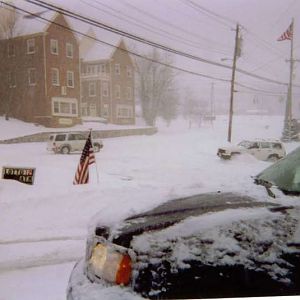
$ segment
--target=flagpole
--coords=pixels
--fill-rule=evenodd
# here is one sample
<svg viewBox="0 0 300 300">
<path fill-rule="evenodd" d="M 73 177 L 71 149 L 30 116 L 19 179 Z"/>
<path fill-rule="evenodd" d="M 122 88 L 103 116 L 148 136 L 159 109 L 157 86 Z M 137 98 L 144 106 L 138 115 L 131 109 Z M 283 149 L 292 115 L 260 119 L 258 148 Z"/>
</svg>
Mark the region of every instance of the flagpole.
<svg viewBox="0 0 300 300">
<path fill-rule="evenodd" d="M 99 185 L 99 174 L 98 172 L 97 161 L 95 157 L 95 163 L 97 178 L 97 182 Z M 92 134 L 92 128 L 90 128 L 90 132 L 91 142 L 93 150 L 93 151 L 95 154 L 93 141 Z"/>
</svg>

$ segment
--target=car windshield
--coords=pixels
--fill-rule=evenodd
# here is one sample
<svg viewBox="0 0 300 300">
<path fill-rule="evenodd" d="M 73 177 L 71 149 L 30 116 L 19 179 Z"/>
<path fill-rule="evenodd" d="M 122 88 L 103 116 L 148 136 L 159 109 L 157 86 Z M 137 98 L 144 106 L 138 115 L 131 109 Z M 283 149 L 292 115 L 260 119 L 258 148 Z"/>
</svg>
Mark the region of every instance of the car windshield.
<svg viewBox="0 0 300 300">
<path fill-rule="evenodd" d="M 285 193 L 290 194 L 295 194 L 300 195 L 300 147 L 299 147 L 293 151 L 284 158 L 280 160 L 276 163 L 267 168 L 263 171 L 257 175 L 256 180 L 258 184 L 262 184 L 266 182 L 276 186 Z"/>
</svg>

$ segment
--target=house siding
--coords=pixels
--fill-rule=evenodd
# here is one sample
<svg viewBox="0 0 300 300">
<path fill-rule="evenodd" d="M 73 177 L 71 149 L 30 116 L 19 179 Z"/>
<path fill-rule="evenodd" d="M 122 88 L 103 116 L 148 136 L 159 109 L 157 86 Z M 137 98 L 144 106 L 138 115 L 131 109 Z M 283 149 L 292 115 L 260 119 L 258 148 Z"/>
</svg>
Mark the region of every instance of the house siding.
<svg viewBox="0 0 300 300">
<path fill-rule="evenodd" d="M 8 113 L 9 116 L 17 118 L 29 122 L 33 120 L 35 114 L 39 113 L 43 110 L 45 95 L 43 86 L 45 85 L 44 78 L 37 74 L 44 74 L 44 65 L 39 63 L 43 56 L 43 39 L 42 35 L 35 35 L 19 38 L 15 38 L 8 41 L 6 40 L 2 40 L 0 45 L 2 54 L 0 71 L 1 77 L 1 114 Z M 35 43 L 35 53 L 27 54 L 27 39 L 34 39 Z M 35 73 L 36 85 L 29 85 L 28 72 L 29 69 L 34 69 Z M 9 71 L 15 74 L 16 87 L 9 87 L 9 80 L 8 75 Z M 8 44 L 12 44 L 15 45 L 15 56 L 9 57 L 8 54 Z M 9 103 L 9 107 L 8 112 L 6 108 L 7 100 Z"/>
<path fill-rule="evenodd" d="M 122 40 L 118 47 L 114 52 L 111 58 L 106 60 L 92 61 L 82 61 L 81 66 L 81 88 L 83 109 L 88 116 L 92 116 L 91 107 L 95 107 L 97 112 L 97 116 L 106 118 L 109 123 L 118 124 L 135 124 L 135 105 L 134 82 L 134 70 L 132 61 L 126 50 L 126 46 Z M 95 82 L 96 86 L 96 95 L 92 97 L 89 94 L 89 82 Z M 121 107 L 131 111 L 130 116 L 121 116 L 117 114 Z M 106 74 L 98 74 L 96 71 L 101 64 L 105 65 Z M 115 74 L 115 67 L 116 63 L 120 68 L 120 75 Z M 127 89 L 131 88 L 131 98 L 127 99 Z M 120 89 L 120 93 L 119 98 L 116 94 L 116 86 L 118 85 Z M 132 69 L 130 78 L 127 73 L 127 68 Z M 94 66 L 95 73 L 93 74 L 88 72 L 88 70 L 92 70 Z M 103 92 L 104 85 L 106 85 L 107 93 Z"/>
<path fill-rule="evenodd" d="M 135 106 L 134 83 L 134 73 L 133 64 L 131 58 L 126 50 L 126 46 L 122 40 L 119 46 L 114 53 L 112 57 L 111 64 L 111 81 L 113 93 L 112 98 L 112 113 L 112 122 L 116 124 L 135 124 Z M 132 117 L 122 117 L 118 116 L 118 106 L 125 106 L 132 109 Z M 115 89 L 116 85 L 120 85 L 120 98 L 116 98 Z M 128 99 L 126 95 L 127 93 L 127 88 L 131 88 L 132 94 L 131 99 Z M 115 66 L 120 65 L 120 74 L 116 74 Z M 131 77 L 128 76 L 127 71 L 128 66 L 132 69 Z"/>
<path fill-rule="evenodd" d="M 77 40 L 71 31 L 63 29 L 55 24 L 50 24 L 45 32 L 37 34 L 17 37 L 13 39 L 0 41 L 0 53 L 2 62 L 0 67 L 1 81 L 0 90 L 1 94 L 0 107 L 0 113 L 4 114 L 8 113 L 9 116 L 28 122 L 32 122 L 44 125 L 48 127 L 58 127 L 71 126 L 81 122 L 79 109 L 80 105 L 79 55 Z M 55 97 L 76 99 L 78 103 L 78 116 L 64 117 L 64 122 L 61 122 L 61 117 L 52 115 L 52 99 Z M 67 71 L 74 71 L 74 88 L 66 88 L 66 94 L 62 95 L 62 86 L 66 86 L 67 76 Z M 51 69 L 56 67 L 59 71 L 60 86 L 52 86 Z M 8 76 L 6 74 L 9 72 L 16 72 L 16 87 L 9 88 Z M 52 54 L 50 50 L 50 39 L 58 40 L 58 55 Z M 35 43 L 35 53 L 27 54 L 27 39 L 34 39 Z M 28 69 L 34 69 L 36 81 L 35 85 L 29 85 L 28 80 Z M 73 43 L 73 58 L 66 58 L 66 43 Z M 8 44 L 15 44 L 16 55 L 8 58 Z M 68 27 L 68 25 L 63 16 L 58 14 L 54 21 Z M 7 110 L 7 102 L 9 102 L 9 110 Z"/>
</svg>

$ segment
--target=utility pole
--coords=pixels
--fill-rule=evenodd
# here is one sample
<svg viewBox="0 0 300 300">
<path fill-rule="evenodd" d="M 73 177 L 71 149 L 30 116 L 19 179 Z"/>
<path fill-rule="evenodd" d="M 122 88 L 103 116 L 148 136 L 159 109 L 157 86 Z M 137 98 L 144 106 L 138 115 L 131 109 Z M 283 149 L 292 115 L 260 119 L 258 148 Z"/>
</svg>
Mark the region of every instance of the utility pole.
<svg viewBox="0 0 300 300">
<path fill-rule="evenodd" d="M 240 56 L 241 52 L 240 54 L 241 51 L 239 43 L 239 24 L 237 24 L 236 29 L 235 42 L 235 46 L 233 60 L 232 72 L 231 85 L 230 103 L 229 114 L 229 119 L 228 132 L 228 136 L 227 138 L 228 142 L 231 142 L 232 130 L 232 126 L 233 110 L 234 90 L 235 77 L 236 65 L 237 57 Z"/>
<path fill-rule="evenodd" d="M 291 27 L 290 29 L 292 33 L 291 41 L 290 58 L 289 63 L 290 61 L 290 68 L 289 81 L 287 97 L 285 115 L 284 125 L 284 129 L 282 139 L 284 141 L 291 141 L 293 137 L 291 136 L 293 135 L 292 128 L 292 90 L 293 70 L 294 66 L 293 51 L 293 45 L 294 19 L 292 19 Z"/>
</svg>

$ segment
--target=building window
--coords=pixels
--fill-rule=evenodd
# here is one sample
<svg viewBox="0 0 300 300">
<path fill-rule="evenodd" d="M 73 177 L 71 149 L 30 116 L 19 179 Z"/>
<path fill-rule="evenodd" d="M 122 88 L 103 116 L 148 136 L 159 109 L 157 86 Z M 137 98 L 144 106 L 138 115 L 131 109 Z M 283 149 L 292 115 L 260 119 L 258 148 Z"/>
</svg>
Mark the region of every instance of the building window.
<svg viewBox="0 0 300 300">
<path fill-rule="evenodd" d="M 71 111 L 72 115 L 77 115 L 77 103 L 71 103 Z"/>
<path fill-rule="evenodd" d="M 35 68 L 32 68 L 28 69 L 28 82 L 30 86 L 32 86 L 36 85 L 36 70 Z"/>
<path fill-rule="evenodd" d="M 58 114 L 60 112 L 59 105 L 60 103 L 56 101 L 53 103 L 53 110 L 54 114 Z"/>
<path fill-rule="evenodd" d="M 109 105 L 107 104 L 105 104 L 103 105 L 102 114 L 101 113 L 102 117 L 106 117 L 105 118 L 109 116 Z"/>
<path fill-rule="evenodd" d="M 77 100 L 72 98 L 63 98 L 55 97 L 53 98 L 52 99 L 52 114 L 55 116 L 78 116 L 78 107 Z"/>
<path fill-rule="evenodd" d="M 74 86 L 74 72 L 72 71 L 67 71 L 67 86 L 73 88 L 74 88 L 75 84 Z"/>
<path fill-rule="evenodd" d="M 16 74 L 17 73 L 11 72 L 8 73 L 9 87 L 12 88 L 16 87 Z"/>
<path fill-rule="evenodd" d="M 108 97 L 108 82 L 103 82 L 102 85 L 102 94 L 104 97 Z"/>
<path fill-rule="evenodd" d="M 95 97 L 96 95 L 96 86 L 95 82 L 89 82 L 89 96 L 91 97 Z"/>
<path fill-rule="evenodd" d="M 106 74 L 106 65 L 105 64 L 101 64 L 99 65 L 98 66 L 98 73 L 105 74 Z"/>
<path fill-rule="evenodd" d="M 121 96 L 121 92 L 120 85 L 115 85 L 115 96 L 118 100 Z"/>
<path fill-rule="evenodd" d="M 50 50 L 51 54 L 58 55 L 58 40 L 52 39 L 50 41 Z"/>
<path fill-rule="evenodd" d="M 27 54 L 31 54 L 35 53 L 35 39 L 28 39 L 27 42 Z"/>
<path fill-rule="evenodd" d="M 132 106 L 126 105 L 117 105 L 117 117 L 120 118 L 131 118 L 133 115 L 133 110 Z"/>
<path fill-rule="evenodd" d="M 132 98 L 132 88 L 131 87 L 127 87 L 127 100 L 131 100 Z"/>
<path fill-rule="evenodd" d="M 85 103 L 81 103 L 81 112 L 82 116 L 87 116 L 88 114 L 87 106 L 88 108 L 86 101 Z"/>
<path fill-rule="evenodd" d="M 89 106 L 89 116 L 94 117 L 98 116 L 97 115 L 97 108 L 95 103 L 91 103 Z"/>
<path fill-rule="evenodd" d="M 120 64 L 115 64 L 115 73 L 116 75 L 120 75 L 121 73 Z"/>
<path fill-rule="evenodd" d="M 15 45 L 13 44 L 8 44 L 8 57 L 12 57 L 15 56 Z"/>
<path fill-rule="evenodd" d="M 69 58 L 73 58 L 73 44 L 69 43 L 66 43 L 66 56 Z"/>
<path fill-rule="evenodd" d="M 52 85 L 57 86 L 61 85 L 60 84 L 59 79 L 59 69 L 55 68 L 52 68 L 51 71 L 51 77 Z"/>
<path fill-rule="evenodd" d="M 90 74 L 95 74 L 95 66 L 93 65 L 88 65 L 87 68 L 87 73 Z"/>
<path fill-rule="evenodd" d="M 129 66 L 126 67 L 127 73 L 127 75 L 130 79 L 132 76 L 132 68 Z"/>
</svg>

